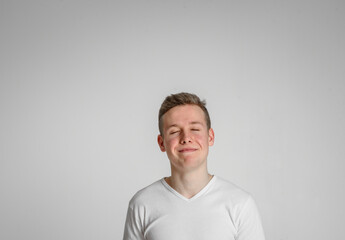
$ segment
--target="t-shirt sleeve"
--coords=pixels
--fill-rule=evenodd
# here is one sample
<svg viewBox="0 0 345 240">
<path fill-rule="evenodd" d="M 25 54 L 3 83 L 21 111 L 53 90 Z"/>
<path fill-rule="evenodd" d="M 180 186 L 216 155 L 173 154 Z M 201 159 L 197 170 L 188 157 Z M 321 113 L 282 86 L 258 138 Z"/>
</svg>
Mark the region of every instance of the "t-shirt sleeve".
<svg viewBox="0 0 345 240">
<path fill-rule="evenodd" d="M 140 220 L 141 220 L 139 216 L 139 212 L 135 211 L 130 205 L 128 208 L 126 222 L 125 221 L 125 226 L 123 240 L 145 240 L 144 236 L 143 235 L 142 225 Z"/>
<path fill-rule="evenodd" d="M 265 240 L 264 232 L 263 229 L 260 216 L 255 202 L 253 198 L 249 197 L 245 204 L 243 206 L 239 215 L 238 224 L 238 229 L 237 233 L 236 240 Z"/>
</svg>

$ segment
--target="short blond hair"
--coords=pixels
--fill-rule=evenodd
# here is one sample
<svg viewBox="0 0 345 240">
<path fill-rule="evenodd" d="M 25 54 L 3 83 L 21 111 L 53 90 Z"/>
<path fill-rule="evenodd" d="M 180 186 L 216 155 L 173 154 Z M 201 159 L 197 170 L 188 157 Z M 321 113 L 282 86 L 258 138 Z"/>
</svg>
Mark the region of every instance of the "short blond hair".
<svg viewBox="0 0 345 240">
<path fill-rule="evenodd" d="M 191 93 L 181 92 L 182 93 L 172 94 L 168 96 L 167 96 L 161 105 L 159 112 L 158 120 L 159 130 L 160 133 L 163 137 L 163 123 L 162 118 L 164 114 L 174 107 L 182 105 L 196 105 L 200 107 L 203 110 L 207 127 L 209 130 L 211 127 L 211 122 L 210 117 L 208 111 L 206 107 L 206 101 L 204 100 L 200 100 L 200 98 L 196 95 Z"/>
</svg>

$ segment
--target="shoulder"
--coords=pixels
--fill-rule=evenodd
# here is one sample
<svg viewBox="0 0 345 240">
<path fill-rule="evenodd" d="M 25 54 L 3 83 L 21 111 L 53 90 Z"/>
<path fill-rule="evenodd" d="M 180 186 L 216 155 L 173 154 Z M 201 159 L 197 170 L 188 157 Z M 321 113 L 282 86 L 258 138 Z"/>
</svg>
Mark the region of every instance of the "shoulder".
<svg viewBox="0 0 345 240">
<path fill-rule="evenodd" d="M 220 197 L 227 202 L 232 204 L 233 205 L 245 205 L 247 202 L 252 200 L 252 198 L 251 194 L 239 187 L 233 183 L 222 178 L 217 176 L 214 186 L 213 191 Z"/>
<path fill-rule="evenodd" d="M 241 222 L 243 223 L 252 221 L 258 223 L 261 221 L 255 201 L 251 194 L 241 188 L 230 182 L 221 178 L 217 177 L 215 186 L 214 187 L 214 194 L 218 200 L 218 205 L 221 205 L 225 207 L 229 213 L 235 225 L 239 227 Z"/>
<path fill-rule="evenodd" d="M 237 239 L 250 239 L 263 240 L 265 239 L 264 232 L 262 227 L 261 218 L 256 204 L 251 194 L 232 183 L 220 178 L 217 182 L 217 186 L 219 194 L 221 194 L 222 201 L 221 202 L 226 208 L 233 223 L 237 230 Z"/>
<path fill-rule="evenodd" d="M 132 209 L 136 206 L 144 206 L 153 202 L 156 202 L 160 195 L 161 197 L 164 190 L 164 188 L 162 182 L 162 180 L 158 180 L 144 188 L 135 193 L 133 197 L 131 199 L 129 203 L 129 205 Z"/>
</svg>

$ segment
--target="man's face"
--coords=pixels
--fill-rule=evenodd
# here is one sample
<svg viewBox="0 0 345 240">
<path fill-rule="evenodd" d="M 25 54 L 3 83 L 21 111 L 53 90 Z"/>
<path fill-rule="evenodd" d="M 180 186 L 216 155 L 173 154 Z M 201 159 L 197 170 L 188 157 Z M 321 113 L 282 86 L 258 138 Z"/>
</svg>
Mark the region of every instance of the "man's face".
<svg viewBox="0 0 345 240">
<path fill-rule="evenodd" d="M 171 109 L 163 115 L 163 136 L 159 135 L 158 137 L 158 141 L 161 151 L 166 152 L 171 163 L 171 167 L 175 170 L 182 172 L 195 169 L 202 167 L 206 167 L 206 163 L 208 152 L 208 148 L 214 144 L 214 133 L 212 129 L 207 129 L 207 126 L 204 113 L 200 107 L 196 105 L 181 105 Z"/>
</svg>

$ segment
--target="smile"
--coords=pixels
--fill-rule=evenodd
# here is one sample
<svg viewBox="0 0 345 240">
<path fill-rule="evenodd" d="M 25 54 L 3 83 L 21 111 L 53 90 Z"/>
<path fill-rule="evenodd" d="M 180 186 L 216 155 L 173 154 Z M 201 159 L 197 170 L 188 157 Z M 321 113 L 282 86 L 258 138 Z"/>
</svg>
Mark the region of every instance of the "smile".
<svg viewBox="0 0 345 240">
<path fill-rule="evenodd" d="M 187 153 L 196 151 L 198 149 L 192 148 L 184 148 L 178 151 L 181 153 Z"/>
</svg>

